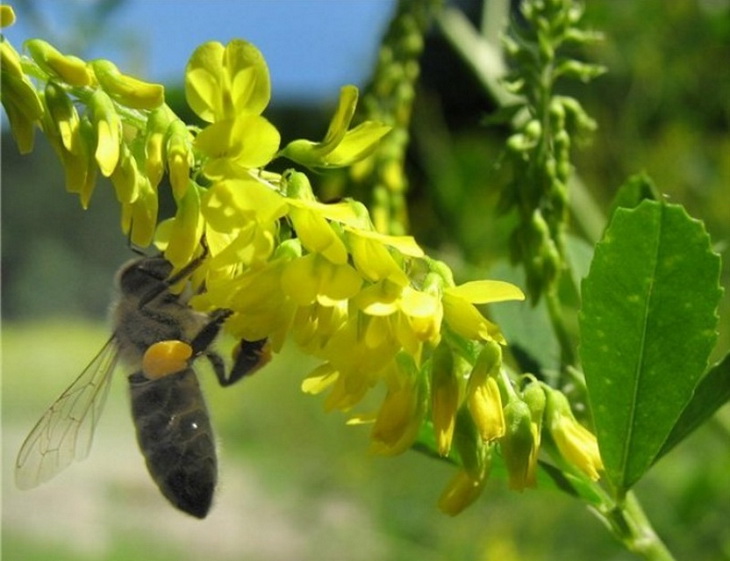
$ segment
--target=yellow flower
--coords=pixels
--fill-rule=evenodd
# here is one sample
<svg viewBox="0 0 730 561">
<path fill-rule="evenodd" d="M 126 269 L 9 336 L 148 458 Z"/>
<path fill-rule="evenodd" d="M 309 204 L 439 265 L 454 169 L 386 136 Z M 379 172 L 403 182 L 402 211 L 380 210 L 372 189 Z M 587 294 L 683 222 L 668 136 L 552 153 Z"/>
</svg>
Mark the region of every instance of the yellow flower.
<svg viewBox="0 0 730 561">
<path fill-rule="evenodd" d="M 95 141 L 90 121 L 86 117 L 80 118 L 70 101 L 63 91 L 50 82 L 46 88 L 45 100 L 50 109 L 43 114 L 41 121 L 42 127 L 49 142 L 63 164 L 66 190 L 70 193 L 76 193 L 80 195 L 82 207 L 87 208 L 95 183 L 97 170 L 92 155 Z"/>
<path fill-rule="evenodd" d="M 343 325 L 348 318 L 348 302 L 343 300 L 330 305 L 325 306 L 315 302 L 307 306 L 299 306 L 296 310 L 292 326 L 292 336 L 302 350 L 314 356 L 323 357 L 322 351 L 330 339 Z"/>
<path fill-rule="evenodd" d="M 100 59 L 90 63 L 99 84 L 110 97 L 121 104 L 134 109 L 153 110 L 164 103 L 164 87 L 159 84 L 147 83 L 127 75 L 122 74 L 112 62 Z"/>
<path fill-rule="evenodd" d="M 15 21 L 15 16 L 14 11 L 12 7 L 7 5 L 2 5 L 0 8 L 0 27 L 7 27 L 13 25 Z"/>
<path fill-rule="evenodd" d="M 362 279 L 356 271 L 348 264 L 337 265 L 317 254 L 309 254 L 288 263 L 282 275 L 281 282 L 284 292 L 300 306 L 307 306 L 315 302 L 325 306 L 332 305 L 337 302 L 350 299 L 358 292 L 362 283 Z"/>
<path fill-rule="evenodd" d="M 218 232 L 233 233 L 244 228 L 251 222 L 258 222 L 262 224 L 272 224 L 276 222 L 286 214 L 287 206 L 286 200 L 282 196 L 265 184 L 249 176 L 224 180 L 213 183 L 204 196 L 202 203 L 202 211 L 209 224 Z"/>
<path fill-rule="evenodd" d="M 188 103 L 195 113 L 203 120 L 210 123 L 233 119 L 243 115 L 260 115 L 269 103 L 270 97 L 270 80 L 267 66 L 259 50 L 248 42 L 241 40 L 233 40 L 225 46 L 217 42 L 208 42 L 197 48 L 191 57 L 186 69 L 185 90 Z"/>
<path fill-rule="evenodd" d="M 401 356 L 399 360 L 392 362 L 387 373 L 388 390 L 377 415 L 371 434 L 371 452 L 383 455 L 397 455 L 411 447 L 417 436 L 427 408 L 425 383 L 423 377 L 419 375 L 412 361 L 407 357 Z"/>
<path fill-rule="evenodd" d="M 142 181 L 136 162 L 126 143 L 122 143 L 119 147 L 119 159 L 118 163 L 111 174 L 110 179 L 115 189 L 115 193 L 118 201 L 122 203 L 132 203 L 137 199 Z"/>
<path fill-rule="evenodd" d="M 578 423 L 574 417 L 567 399 L 564 394 L 555 390 L 547 391 L 546 418 L 546 423 L 549 431 L 562 456 L 594 481 L 599 479 L 603 466 L 596 437 L 587 429 Z"/>
<path fill-rule="evenodd" d="M 7 114 L 13 136 L 21 154 L 26 154 L 32 151 L 34 139 L 34 124 L 42 117 L 44 110 L 40 99 L 33 85 L 26 76 L 22 69 L 19 55 L 7 40 L 0 40 L 0 73 L 2 85 L 2 93 L 1 100 Z M 11 9 L 9 13 L 5 11 L 6 22 L 15 19 Z"/>
<path fill-rule="evenodd" d="M 388 376 L 389 369 L 393 370 L 393 362 L 400 349 L 398 342 L 391 337 L 384 336 L 384 327 L 382 318 L 372 318 L 357 312 L 344 316 L 344 306 L 342 316 L 337 318 L 340 324 L 336 331 L 327 337 L 326 341 L 316 354 L 329 363 L 332 369 L 338 373 L 325 405 L 328 410 L 333 409 L 347 410 L 360 401 L 375 384 Z M 411 362 L 413 357 L 408 357 Z"/>
<path fill-rule="evenodd" d="M 289 257 L 273 258 L 265 264 L 248 270 L 233 278 L 209 276 L 210 281 L 207 292 L 191 298 L 191 305 L 197 309 L 207 309 L 224 308 L 233 310 L 234 314 L 226 321 L 226 328 L 235 338 L 253 341 L 269 338 L 274 352 L 279 352 L 290 329 L 296 307 L 294 303 L 282 289 L 280 279 Z"/>
<path fill-rule="evenodd" d="M 442 493 L 438 501 L 438 508 L 444 513 L 453 516 L 457 515 L 474 502 L 481 494 L 485 484 L 488 479 L 489 469 L 480 474 L 475 476 L 465 469 L 460 469 L 454 476 Z"/>
<path fill-rule="evenodd" d="M 63 89 L 53 82 L 49 82 L 46 86 L 45 91 L 45 102 L 51 117 L 49 125 L 54 128 L 60 136 L 63 147 L 72 154 L 78 155 L 80 151 L 80 138 L 79 134 L 80 120 L 78 113 L 73 103 L 70 98 Z M 46 130 L 47 134 L 52 134 L 50 131 Z"/>
<path fill-rule="evenodd" d="M 171 111 L 166 105 L 154 110 L 149 114 L 145 134 L 145 172 L 153 187 L 157 187 L 162 179 L 164 174 L 165 166 L 166 138 L 168 129 L 174 117 Z M 180 181 L 177 177 L 174 183 L 171 178 L 173 186 L 173 192 L 180 191 L 174 187 Z"/>
<path fill-rule="evenodd" d="M 132 244 L 141 247 L 146 247 L 153 241 L 157 221 L 158 203 L 157 192 L 151 186 L 146 176 L 142 174 L 137 174 L 138 184 L 137 190 L 139 194 L 133 202 L 122 203 L 122 228 Z"/>
<path fill-rule="evenodd" d="M 446 456 L 450 451 L 456 423 L 456 416 L 460 401 L 461 387 L 455 368 L 454 360 L 451 349 L 442 342 L 434 351 L 431 367 L 431 403 L 432 419 L 436 442 L 437 452 L 442 456 Z"/>
<path fill-rule="evenodd" d="M 357 104 L 358 92 L 356 86 L 346 86 L 341 89 L 338 107 L 332 119 L 328 130 L 322 142 L 317 143 L 301 139 L 290 142 L 281 152 L 281 155 L 310 168 L 330 168 L 343 167 L 365 158 L 375 150 L 380 139 L 392 129 L 388 125 L 373 121 L 367 121 L 348 131 Z"/>
<path fill-rule="evenodd" d="M 403 269 L 403 263 L 398 263 L 391 250 L 395 250 L 397 256 L 422 257 L 424 253 L 411 236 L 390 236 L 367 230 L 345 227 L 346 236 L 355 267 L 359 270 L 365 279 L 375 282 L 386 279 L 403 286 L 407 285 L 409 280 Z"/>
<path fill-rule="evenodd" d="M 363 289 L 352 300 L 353 305 L 367 315 L 377 317 L 389 317 L 389 323 L 381 327 L 388 330 L 383 335 L 395 339 L 413 356 L 417 355 L 422 343 L 429 341 L 434 345 L 439 342 L 442 316 L 442 308 L 439 298 L 432 294 L 416 290 L 410 286 L 402 286 L 388 280 L 382 280 Z"/>
<path fill-rule="evenodd" d="M 218 121 L 208 126 L 199 133 L 194 142 L 196 148 L 208 158 L 204 165 L 204 172 L 210 179 L 236 177 L 246 175 L 250 169 L 262 167 L 271 161 L 279 148 L 280 138 L 279 131 L 264 118 L 258 115 L 242 114 L 230 119 Z"/>
<path fill-rule="evenodd" d="M 315 209 L 298 201 L 290 201 L 289 217 L 296 232 L 303 246 L 311 252 L 320 254 L 332 263 L 338 265 L 345 265 L 348 260 L 347 250 L 342 240 L 329 222 Z"/>
<path fill-rule="evenodd" d="M 96 129 L 97 139 L 95 158 L 102 173 L 105 177 L 111 176 L 119 161 L 120 155 L 121 133 L 121 120 L 110 97 L 101 90 L 97 90 L 92 95 L 89 103 L 89 107 L 92 113 L 92 121 Z"/>
<path fill-rule="evenodd" d="M 289 216 L 299 239 L 307 250 L 321 254 L 334 264 L 342 265 L 348 261 L 348 252 L 342 239 L 337 224 L 341 222 L 355 222 L 356 216 L 351 205 L 347 203 L 325 204 L 318 202 L 314 196 L 308 179 L 304 174 L 297 172 L 288 172 L 283 175 L 282 188 L 288 196 L 286 200 L 289 207 Z"/>
<path fill-rule="evenodd" d="M 504 344 L 505 340 L 497 326 L 483 317 L 473 304 L 484 304 L 512 300 L 524 300 L 524 295 L 516 286 L 505 282 L 492 280 L 471 281 L 459 286 L 444 288 L 442 299 L 444 312 L 444 319 L 451 329 L 458 334 L 468 339 L 483 340 L 487 341 L 492 340 Z"/>
<path fill-rule="evenodd" d="M 30 39 L 23 44 L 36 63 L 44 70 L 50 74 L 58 77 L 64 82 L 72 86 L 82 87 L 91 85 L 93 82 L 93 76 L 91 71 L 85 62 L 77 57 L 69 55 L 64 55 L 47 42 L 40 39 Z"/>
<path fill-rule="evenodd" d="M 490 442 L 505 435 L 505 422 L 500 391 L 497 381 L 501 366 L 501 349 L 498 344 L 492 341 L 487 341 L 480 353 L 469 377 L 466 400 L 469 411 L 483 442 Z"/>
<path fill-rule="evenodd" d="M 173 193 L 177 200 L 182 199 L 189 184 L 190 170 L 194 159 L 192 149 L 192 136 L 183 122 L 175 117 L 169 125 L 166 131 L 165 150 L 167 157 L 167 162 Z"/>
<path fill-rule="evenodd" d="M 186 190 L 182 199 L 178 201 L 175 216 L 160 223 L 157 228 L 156 238 L 157 246 L 164 250 L 166 259 L 176 268 L 180 268 L 189 262 L 198 248 L 204 228 L 204 224 L 200 209 L 200 191 L 198 186 L 190 179 L 190 185 Z"/>
</svg>

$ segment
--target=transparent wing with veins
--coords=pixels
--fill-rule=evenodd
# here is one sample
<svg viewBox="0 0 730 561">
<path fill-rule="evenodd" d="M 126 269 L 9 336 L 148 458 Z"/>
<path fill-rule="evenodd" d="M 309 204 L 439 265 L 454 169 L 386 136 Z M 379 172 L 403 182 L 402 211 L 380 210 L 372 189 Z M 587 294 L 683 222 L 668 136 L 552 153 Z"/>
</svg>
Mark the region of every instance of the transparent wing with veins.
<svg viewBox="0 0 730 561">
<path fill-rule="evenodd" d="M 15 472 L 16 486 L 21 489 L 30 489 L 50 479 L 67 467 L 75 460 L 84 459 L 89 453 L 94 431 L 104 406 L 119 353 L 113 335 L 101 350 L 68 389 L 64 391 L 39 420 L 22 445 L 16 461 Z"/>
</svg>

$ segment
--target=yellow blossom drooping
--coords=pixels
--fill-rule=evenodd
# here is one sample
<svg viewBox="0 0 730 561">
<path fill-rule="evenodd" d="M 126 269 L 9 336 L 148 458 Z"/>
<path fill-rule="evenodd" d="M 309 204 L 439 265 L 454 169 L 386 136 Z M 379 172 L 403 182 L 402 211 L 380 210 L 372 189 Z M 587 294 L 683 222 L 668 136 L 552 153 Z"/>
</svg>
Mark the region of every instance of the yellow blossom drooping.
<svg viewBox="0 0 730 561">
<path fill-rule="evenodd" d="M 453 477 L 438 499 L 438 507 L 442 512 L 451 516 L 455 516 L 461 512 L 479 498 L 488 479 L 488 472 L 481 475 L 482 476 L 475 477 L 466 470 L 460 469 Z"/>
<path fill-rule="evenodd" d="M 455 332 L 468 339 L 494 340 L 504 345 L 505 341 L 498 327 L 484 317 L 473 304 L 483 304 L 513 300 L 524 300 L 524 294 L 515 286 L 507 282 L 483 280 L 485 281 L 473 281 L 460 286 L 446 288 L 443 295 L 444 313 L 444 319 Z"/>
<path fill-rule="evenodd" d="M 546 425 L 562 456 L 592 480 L 599 480 L 603 465 L 595 435 L 576 421 L 570 408 L 570 404 L 564 394 L 555 390 L 547 392 L 546 415 Z"/>
<path fill-rule="evenodd" d="M 377 415 L 371 434 L 372 441 L 371 452 L 383 455 L 393 455 L 398 454 L 410 448 L 417 436 L 423 418 L 427 410 L 425 381 L 419 376 L 412 361 L 403 355 L 391 364 L 386 375 L 388 382 L 388 392 Z"/>
<path fill-rule="evenodd" d="M 435 350 L 433 355 L 431 370 L 432 419 L 435 435 L 437 451 L 441 456 L 446 456 L 450 451 L 456 423 L 456 416 L 460 401 L 461 394 L 460 382 L 456 373 L 453 355 L 448 346 L 442 342 Z"/>
</svg>

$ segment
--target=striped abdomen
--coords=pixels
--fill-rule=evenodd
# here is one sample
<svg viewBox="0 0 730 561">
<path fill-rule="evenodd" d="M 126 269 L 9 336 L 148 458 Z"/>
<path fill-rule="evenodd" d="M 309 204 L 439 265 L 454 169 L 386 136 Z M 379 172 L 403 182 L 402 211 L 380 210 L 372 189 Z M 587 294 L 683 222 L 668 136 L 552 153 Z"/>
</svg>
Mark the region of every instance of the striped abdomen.
<svg viewBox="0 0 730 561">
<path fill-rule="evenodd" d="M 217 464 L 214 439 L 205 402 L 194 371 L 189 369 L 155 380 L 149 380 L 139 372 L 129 377 L 132 412 L 139 446 L 145 458 L 148 469 L 164 496 L 176 507 L 199 518 L 205 517 L 210 507 L 217 479 Z"/>
</svg>

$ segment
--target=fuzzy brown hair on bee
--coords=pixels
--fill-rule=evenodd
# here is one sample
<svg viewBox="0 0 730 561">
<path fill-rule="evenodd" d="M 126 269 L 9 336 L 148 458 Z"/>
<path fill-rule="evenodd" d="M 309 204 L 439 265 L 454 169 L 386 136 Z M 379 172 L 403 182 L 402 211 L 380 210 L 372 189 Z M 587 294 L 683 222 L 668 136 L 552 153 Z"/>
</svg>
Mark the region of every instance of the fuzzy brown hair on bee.
<svg viewBox="0 0 730 561">
<path fill-rule="evenodd" d="M 196 359 L 203 356 L 210 362 L 221 385 L 228 386 L 261 367 L 269 359 L 267 341 L 242 341 L 230 371 L 226 372 L 225 363 L 212 346 L 225 321 L 232 314 L 230 310 L 216 310 L 208 314 L 195 311 L 188 304 L 190 289 L 172 292 L 171 287 L 185 281 L 200 262 L 195 261 L 175 274 L 172 265 L 161 256 L 136 258 L 121 267 L 116 278 L 118 296 L 112 307 L 113 334 L 103 348 L 72 384 L 42 416 L 21 447 L 16 464 L 16 485 L 25 490 L 50 479 L 71 463 L 88 456 L 94 431 L 105 402 L 113 372 L 119 359 L 132 372 L 128 376 L 132 414 L 138 442 L 150 474 L 164 496 L 178 509 L 203 519 L 210 509 L 217 481 L 217 461 L 214 437 L 206 404 L 193 367 Z"/>
</svg>

